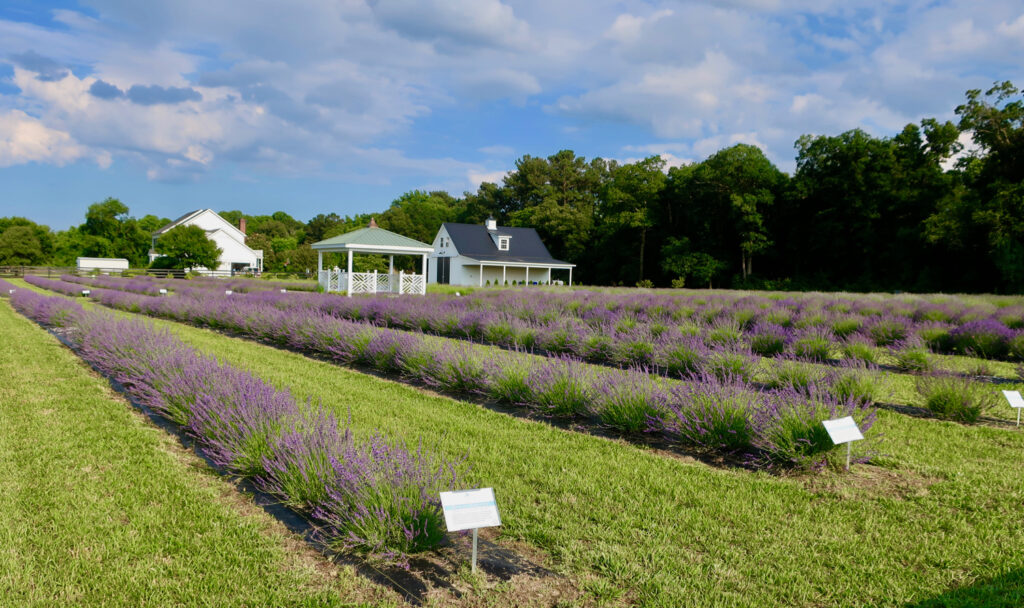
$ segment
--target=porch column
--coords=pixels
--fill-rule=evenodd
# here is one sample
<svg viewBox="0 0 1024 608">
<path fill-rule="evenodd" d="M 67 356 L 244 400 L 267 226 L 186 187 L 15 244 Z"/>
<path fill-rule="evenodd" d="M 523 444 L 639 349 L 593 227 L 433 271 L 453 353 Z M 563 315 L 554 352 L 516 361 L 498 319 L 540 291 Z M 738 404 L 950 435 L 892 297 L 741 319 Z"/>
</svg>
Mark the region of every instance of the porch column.
<svg viewBox="0 0 1024 608">
<path fill-rule="evenodd" d="M 318 250 L 318 268 L 317 266 L 318 274 L 318 278 L 319 276 L 319 271 L 320 273 L 323 269 L 323 252 Z"/>
<path fill-rule="evenodd" d="M 569 285 L 571 288 L 572 282 L 572 267 L 570 267 L 569 270 Z"/>
<path fill-rule="evenodd" d="M 353 253 L 351 249 L 348 250 L 347 270 L 346 295 L 351 298 L 352 288 L 352 280 L 353 258 Z"/>
<path fill-rule="evenodd" d="M 502 269 L 503 267 L 502 283 L 503 288 L 506 284 L 506 280 L 507 266 L 503 264 Z"/>
<path fill-rule="evenodd" d="M 549 267 L 547 270 L 547 277 L 546 282 L 549 286 L 551 282 L 551 270 L 553 270 Z"/>
<path fill-rule="evenodd" d="M 528 287 L 531 284 L 529 274 L 530 270 L 530 266 L 526 266 L 526 279 L 525 283 Z"/>
<path fill-rule="evenodd" d="M 421 291 L 421 295 L 425 295 L 426 291 L 427 275 L 427 271 L 428 255 L 423 253 L 422 258 L 422 270 L 423 278 Z"/>
<path fill-rule="evenodd" d="M 479 278 L 478 276 L 479 282 L 479 286 L 482 287 L 483 285 L 483 264 L 481 263 L 479 267 Z"/>
<path fill-rule="evenodd" d="M 393 260 L 393 255 L 389 255 L 389 274 L 393 274 L 394 273 Z"/>
</svg>

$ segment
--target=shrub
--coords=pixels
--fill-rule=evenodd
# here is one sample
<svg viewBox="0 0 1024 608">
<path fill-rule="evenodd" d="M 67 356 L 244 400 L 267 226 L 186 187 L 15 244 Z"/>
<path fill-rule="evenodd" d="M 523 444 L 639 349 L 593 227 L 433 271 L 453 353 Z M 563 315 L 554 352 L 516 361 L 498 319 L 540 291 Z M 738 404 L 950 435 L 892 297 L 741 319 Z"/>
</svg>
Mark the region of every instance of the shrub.
<svg viewBox="0 0 1024 608">
<path fill-rule="evenodd" d="M 825 373 L 820 369 L 812 366 L 794 363 L 790 364 L 776 364 L 770 371 L 770 376 L 765 383 L 769 388 L 776 389 L 789 388 L 801 392 L 809 391 L 824 379 Z"/>
<path fill-rule="evenodd" d="M 713 376 L 704 376 L 691 383 L 683 384 L 673 387 L 666 403 L 667 412 L 664 421 L 664 428 L 667 435 L 679 443 L 714 450 L 720 450 L 728 453 L 745 452 L 751 449 L 754 432 L 752 413 L 760 408 L 763 396 L 746 385 L 730 382 L 722 382 Z"/>
<path fill-rule="evenodd" d="M 707 340 L 709 344 L 716 345 L 729 346 L 738 343 L 741 337 L 741 332 L 737 324 L 730 322 L 718 322 L 708 333 Z"/>
<path fill-rule="evenodd" d="M 740 351 L 716 350 L 710 353 L 706 360 L 705 368 L 708 373 L 723 381 L 737 381 L 748 382 L 752 379 L 757 363 L 750 353 Z"/>
<path fill-rule="evenodd" d="M 542 413 L 558 416 L 570 416 L 582 414 L 588 411 L 593 399 L 590 375 L 579 360 L 570 358 L 546 360 L 540 363 L 529 372 L 529 383 L 533 390 L 532 405 Z"/>
<path fill-rule="evenodd" d="M 1024 360 L 1024 331 L 1013 336 L 1008 342 L 1008 355 L 1015 360 Z"/>
<path fill-rule="evenodd" d="M 784 352 L 789 333 L 782 326 L 769 323 L 759 323 L 753 327 L 749 335 L 749 344 L 750 348 L 753 353 L 763 357 L 776 357 Z"/>
<path fill-rule="evenodd" d="M 874 411 L 850 401 L 841 401 L 821 391 L 802 393 L 789 389 L 768 394 L 765 405 L 756 415 L 754 444 L 768 464 L 793 465 L 806 468 L 818 466 L 824 463 L 827 453 L 835 447 L 820 421 L 852 415 L 864 433 L 872 426 L 875 416 Z"/>
<path fill-rule="evenodd" d="M 844 317 L 833 322 L 831 326 L 833 332 L 839 339 L 845 339 L 859 330 L 863 323 L 861 319 L 856 317 Z"/>
<path fill-rule="evenodd" d="M 699 339 L 689 339 L 666 347 L 658 357 L 658 363 L 663 366 L 668 374 L 676 377 L 698 373 L 703 369 L 709 351 Z"/>
<path fill-rule="evenodd" d="M 857 361 L 861 361 L 865 363 L 872 364 L 877 361 L 877 353 L 875 347 L 865 339 L 854 336 L 847 340 L 847 342 L 842 346 L 842 350 L 844 358 Z"/>
<path fill-rule="evenodd" d="M 868 365 L 856 363 L 858 364 L 846 365 L 827 374 L 825 384 L 828 388 L 829 393 L 841 402 L 853 402 L 862 406 L 872 405 L 879 397 L 879 384 L 876 369 Z"/>
<path fill-rule="evenodd" d="M 645 370 L 635 368 L 624 372 L 613 373 L 604 377 L 597 390 L 591 411 L 603 424 L 620 431 L 631 433 L 637 433 L 650 429 L 660 430 L 660 421 L 664 415 L 666 395 L 655 379 Z"/>
<path fill-rule="evenodd" d="M 919 373 L 927 371 L 931 369 L 932 365 L 926 349 L 921 345 L 911 342 L 907 343 L 897 343 L 891 351 L 891 353 L 895 361 L 895 365 L 900 371 L 911 373 Z"/>
<path fill-rule="evenodd" d="M 937 375 L 919 379 L 915 387 L 924 400 L 924 406 L 938 417 L 960 422 L 974 423 L 986 412 L 997 404 L 992 392 L 966 378 L 949 375 Z"/>
<path fill-rule="evenodd" d="M 998 321 L 991 318 L 968 322 L 952 330 L 950 335 L 954 343 L 954 348 L 957 353 L 992 359 L 1000 359 L 1005 358 L 1009 352 L 1009 342 L 1014 336 L 1014 332 Z"/>
<path fill-rule="evenodd" d="M 792 342 L 792 351 L 794 356 L 800 359 L 812 361 L 824 361 L 830 359 L 832 348 L 832 341 L 828 335 L 823 331 L 816 329 L 811 329 L 806 331 Z"/>
<path fill-rule="evenodd" d="M 880 318 L 868 327 L 868 334 L 874 342 L 876 346 L 888 346 L 905 339 L 909 331 L 903 321 L 892 318 L 886 319 Z"/>
<path fill-rule="evenodd" d="M 918 330 L 917 335 L 932 352 L 939 353 L 948 353 L 953 351 L 954 341 L 948 328 L 942 327 L 927 327 Z"/>
</svg>

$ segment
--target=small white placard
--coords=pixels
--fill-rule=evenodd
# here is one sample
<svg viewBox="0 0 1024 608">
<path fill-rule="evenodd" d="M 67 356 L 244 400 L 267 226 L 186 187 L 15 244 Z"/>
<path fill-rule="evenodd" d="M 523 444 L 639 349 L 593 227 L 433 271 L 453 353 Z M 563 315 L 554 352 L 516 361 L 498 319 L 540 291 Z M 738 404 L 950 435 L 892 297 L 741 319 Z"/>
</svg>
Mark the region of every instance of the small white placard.
<svg viewBox="0 0 1024 608">
<path fill-rule="evenodd" d="M 831 420 L 821 421 L 832 440 L 835 445 L 865 439 L 856 423 L 852 417 L 848 416 L 843 418 Z"/>
<path fill-rule="evenodd" d="M 90 290 L 82 290 L 81 293 L 83 295 L 90 295 Z"/>
<path fill-rule="evenodd" d="M 231 290 L 225 290 L 225 295 L 232 295 L 233 291 Z"/>
<path fill-rule="evenodd" d="M 447 528 L 451 532 L 476 528 L 500 526 L 501 522 L 492 487 L 478 489 L 449 492 L 439 492 Z"/>
<path fill-rule="evenodd" d="M 287 290 L 285 289 L 280 289 L 280 293 L 287 293 Z"/>
<path fill-rule="evenodd" d="M 163 288 L 159 289 L 159 291 L 160 294 L 165 295 L 168 293 L 167 289 Z"/>
<path fill-rule="evenodd" d="M 1003 390 L 1002 392 L 1012 408 L 1024 408 L 1024 398 L 1019 391 L 1013 391 Z"/>
</svg>

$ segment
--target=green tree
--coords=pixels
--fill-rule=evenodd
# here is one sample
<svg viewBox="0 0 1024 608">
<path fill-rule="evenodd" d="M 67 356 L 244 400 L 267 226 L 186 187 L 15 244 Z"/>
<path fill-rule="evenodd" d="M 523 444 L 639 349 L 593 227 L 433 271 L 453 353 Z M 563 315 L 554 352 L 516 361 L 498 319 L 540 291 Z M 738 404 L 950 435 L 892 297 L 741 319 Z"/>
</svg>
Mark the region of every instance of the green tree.
<svg viewBox="0 0 1024 608">
<path fill-rule="evenodd" d="M 390 207 L 376 218 L 380 227 L 426 243 L 431 243 L 443 223 L 455 220 L 457 211 L 455 199 L 445 192 L 412 191 L 404 194 L 391 203 Z"/>
<path fill-rule="evenodd" d="M 42 264 L 45 258 L 39 239 L 31 227 L 22 225 L 9 227 L 0 234 L 0 265 L 37 265 Z"/>
<path fill-rule="evenodd" d="M 161 260 L 159 264 L 170 264 L 170 267 L 177 268 L 191 269 L 197 267 L 204 267 L 208 269 L 216 269 L 219 264 L 218 259 L 223 252 L 214 242 L 207 237 L 205 232 L 202 228 L 192 225 L 178 226 L 169 231 L 158 238 L 155 249 L 166 260 Z"/>
<path fill-rule="evenodd" d="M 609 178 L 603 191 L 602 226 L 607 244 L 611 241 L 621 242 L 627 234 L 633 232 L 638 233 L 638 238 L 628 239 L 637 241 L 637 270 L 636 278 L 639 282 L 645 279 L 644 263 L 647 252 L 648 233 L 655 223 L 655 216 L 654 212 L 665 185 L 664 161 L 658 156 L 653 156 L 637 162 L 621 165 L 612 165 Z"/>
</svg>

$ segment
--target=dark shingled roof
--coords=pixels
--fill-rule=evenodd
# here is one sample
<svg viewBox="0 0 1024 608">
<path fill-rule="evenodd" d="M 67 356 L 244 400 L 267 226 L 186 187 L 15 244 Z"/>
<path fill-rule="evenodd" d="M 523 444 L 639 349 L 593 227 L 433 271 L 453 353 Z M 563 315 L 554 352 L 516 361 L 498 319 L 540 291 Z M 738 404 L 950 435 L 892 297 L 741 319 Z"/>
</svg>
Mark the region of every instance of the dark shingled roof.
<svg viewBox="0 0 1024 608">
<path fill-rule="evenodd" d="M 494 233 L 501 236 L 510 236 L 509 251 L 500 251 L 484 224 L 443 223 L 443 225 L 459 254 L 484 262 L 533 263 L 544 264 L 573 265 L 553 258 L 540 238 L 535 229 L 529 228 L 498 227 Z"/>
</svg>

